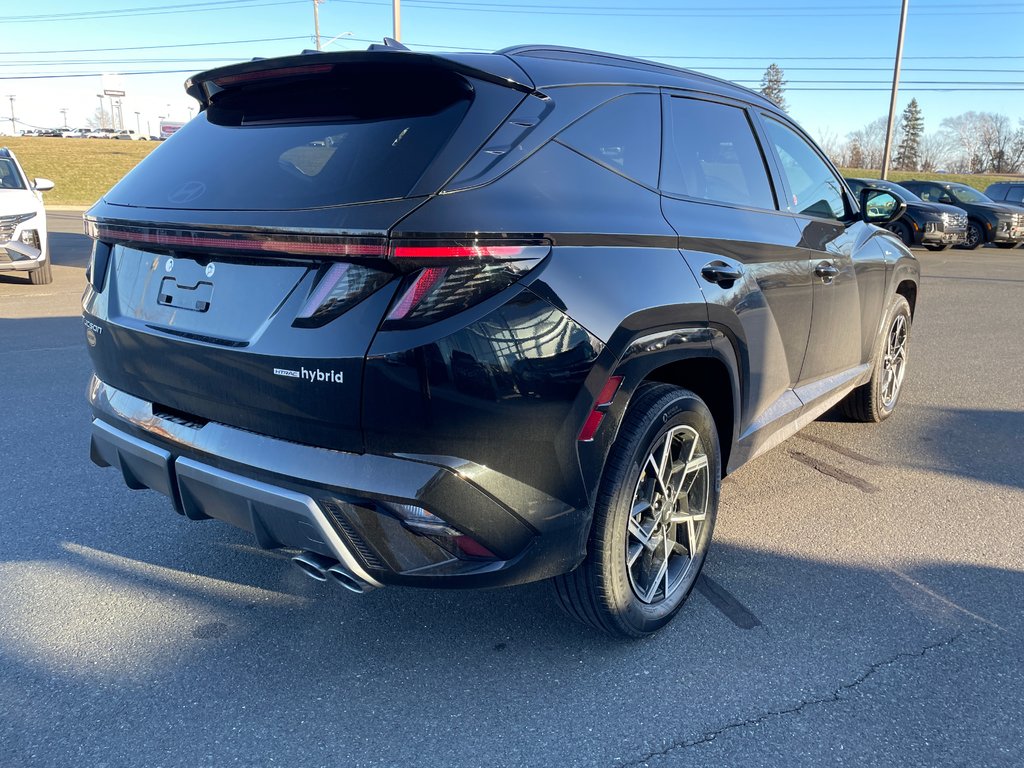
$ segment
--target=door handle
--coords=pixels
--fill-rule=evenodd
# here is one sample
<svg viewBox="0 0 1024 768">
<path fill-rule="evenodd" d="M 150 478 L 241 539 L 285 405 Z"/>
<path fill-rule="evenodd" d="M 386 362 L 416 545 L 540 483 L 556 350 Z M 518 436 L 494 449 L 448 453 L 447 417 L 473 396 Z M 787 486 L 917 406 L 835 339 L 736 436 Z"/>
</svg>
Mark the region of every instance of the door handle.
<svg viewBox="0 0 1024 768">
<path fill-rule="evenodd" d="M 731 284 L 743 276 L 743 270 L 739 267 L 734 267 L 719 261 L 715 261 L 705 265 L 701 270 L 701 274 L 704 279 L 710 282 L 718 284 L 728 288 Z"/>
<path fill-rule="evenodd" d="M 840 274 L 840 270 L 827 261 L 822 261 L 817 264 L 814 269 L 815 275 L 819 277 L 823 282 L 828 283 Z"/>
</svg>

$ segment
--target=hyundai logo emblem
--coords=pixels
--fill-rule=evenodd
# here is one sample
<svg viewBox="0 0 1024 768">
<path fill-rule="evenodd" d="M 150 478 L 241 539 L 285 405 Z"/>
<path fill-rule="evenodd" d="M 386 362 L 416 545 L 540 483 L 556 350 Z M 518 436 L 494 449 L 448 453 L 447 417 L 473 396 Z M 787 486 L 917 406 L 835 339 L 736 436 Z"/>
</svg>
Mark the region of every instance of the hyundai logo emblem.
<svg viewBox="0 0 1024 768">
<path fill-rule="evenodd" d="M 191 181 L 184 184 L 168 197 L 169 202 L 177 204 L 182 204 L 194 201 L 203 195 L 206 190 L 206 185 L 197 181 Z"/>
</svg>

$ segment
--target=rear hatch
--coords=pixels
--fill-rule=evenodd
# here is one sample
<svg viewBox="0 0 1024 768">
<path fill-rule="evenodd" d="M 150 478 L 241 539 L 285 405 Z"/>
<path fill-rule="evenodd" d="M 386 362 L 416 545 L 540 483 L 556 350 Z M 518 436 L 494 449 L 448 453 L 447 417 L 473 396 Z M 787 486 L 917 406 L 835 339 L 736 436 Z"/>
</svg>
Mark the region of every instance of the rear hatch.
<svg viewBox="0 0 1024 768">
<path fill-rule="evenodd" d="M 382 52 L 294 57 L 222 68 L 193 79 L 188 87 L 205 108 L 134 169 L 87 214 L 87 228 L 97 242 L 84 313 L 100 332 L 90 334 L 90 351 L 99 377 L 113 386 L 153 402 L 157 413 L 193 422 L 215 421 L 290 440 L 349 451 L 362 451 L 360 416 L 364 357 L 401 284 L 401 267 L 388 257 L 387 232 L 457 171 L 523 98 L 525 87 L 507 76 L 508 58 L 483 56 L 476 64 L 496 59 L 499 74 L 432 56 Z"/>
</svg>

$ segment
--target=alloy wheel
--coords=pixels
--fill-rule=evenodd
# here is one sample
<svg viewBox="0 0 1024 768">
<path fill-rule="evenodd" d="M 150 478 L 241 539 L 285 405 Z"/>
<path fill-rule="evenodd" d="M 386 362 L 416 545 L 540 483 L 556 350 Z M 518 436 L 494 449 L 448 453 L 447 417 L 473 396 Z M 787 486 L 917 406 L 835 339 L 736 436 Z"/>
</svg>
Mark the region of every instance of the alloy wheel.
<svg viewBox="0 0 1024 768">
<path fill-rule="evenodd" d="M 711 483 L 708 458 L 698 431 L 687 425 L 680 425 L 672 428 L 659 439 L 645 460 L 635 491 L 627 530 L 625 554 L 628 577 L 632 591 L 645 604 L 660 604 L 682 588 L 688 589 L 698 572 L 709 538 L 703 535 L 706 526 Z"/>
<path fill-rule="evenodd" d="M 895 317 L 888 333 L 885 350 L 882 362 L 883 370 L 883 378 L 881 390 L 881 398 L 883 407 L 887 410 L 891 410 L 899 395 L 906 369 L 908 328 L 905 315 L 900 314 Z"/>
</svg>

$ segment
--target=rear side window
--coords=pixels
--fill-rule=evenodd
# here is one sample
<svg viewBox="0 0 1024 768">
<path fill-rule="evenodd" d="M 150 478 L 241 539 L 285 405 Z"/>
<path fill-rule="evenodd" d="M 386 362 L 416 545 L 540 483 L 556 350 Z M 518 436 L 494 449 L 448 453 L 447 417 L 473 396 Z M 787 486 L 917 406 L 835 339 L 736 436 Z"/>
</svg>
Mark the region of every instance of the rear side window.
<svg viewBox="0 0 1024 768">
<path fill-rule="evenodd" d="M 765 127 L 770 141 L 773 145 L 792 197 L 788 206 L 791 212 L 822 218 L 841 220 L 848 216 L 842 184 L 810 144 L 795 132 L 773 119 L 765 119 Z"/>
<path fill-rule="evenodd" d="M 763 157 L 744 109 L 723 104 L 680 97 L 671 97 L 671 135 L 666 137 L 665 171 L 661 186 L 665 191 L 695 198 L 755 208 L 775 209 L 775 203 Z"/>
<path fill-rule="evenodd" d="M 252 210 L 299 209 L 405 197 L 461 123 L 470 106 L 472 91 L 466 82 L 452 73 L 402 67 L 348 67 L 329 74 L 234 85 L 214 95 L 211 106 L 167 140 L 108 194 L 107 200 L 115 204 L 160 208 Z"/>
<path fill-rule="evenodd" d="M 1007 192 L 1005 200 L 1013 202 L 1020 202 L 1024 201 L 1024 186 L 1011 186 Z"/>
<path fill-rule="evenodd" d="M 600 164 L 649 187 L 656 188 L 658 183 L 661 125 L 660 96 L 653 94 L 633 94 L 620 97 L 599 107 L 560 133 L 557 140 Z"/>
</svg>

